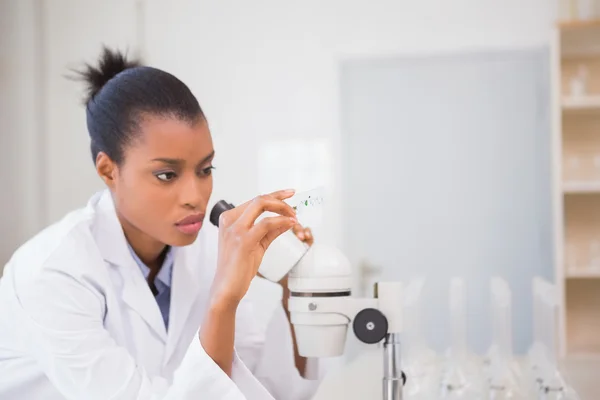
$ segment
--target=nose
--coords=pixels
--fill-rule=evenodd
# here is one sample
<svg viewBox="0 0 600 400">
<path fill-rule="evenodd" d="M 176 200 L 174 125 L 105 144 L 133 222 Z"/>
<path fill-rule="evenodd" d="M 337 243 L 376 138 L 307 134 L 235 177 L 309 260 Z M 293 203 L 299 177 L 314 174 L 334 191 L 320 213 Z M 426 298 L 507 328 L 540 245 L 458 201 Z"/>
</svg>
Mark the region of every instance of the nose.
<svg viewBox="0 0 600 400">
<path fill-rule="evenodd" d="M 182 182 L 182 185 L 180 193 L 181 199 L 181 203 L 184 207 L 195 210 L 201 207 L 203 203 L 203 183 L 198 179 L 193 177 Z"/>
</svg>

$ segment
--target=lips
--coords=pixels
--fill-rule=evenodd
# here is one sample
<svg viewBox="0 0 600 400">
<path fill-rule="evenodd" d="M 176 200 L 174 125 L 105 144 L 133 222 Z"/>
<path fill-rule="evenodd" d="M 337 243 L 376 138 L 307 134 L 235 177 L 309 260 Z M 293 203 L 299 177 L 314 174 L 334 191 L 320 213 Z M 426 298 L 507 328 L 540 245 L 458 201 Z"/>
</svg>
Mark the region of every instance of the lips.
<svg viewBox="0 0 600 400">
<path fill-rule="evenodd" d="M 178 225 L 187 225 L 204 222 L 203 221 L 204 217 L 204 214 L 194 214 L 186 217 L 175 224 Z"/>
<path fill-rule="evenodd" d="M 203 221 L 204 217 L 204 214 L 194 214 L 184 218 L 175 224 L 176 228 L 183 233 L 187 235 L 193 235 L 198 233 L 202 226 Z"/>
</svg>

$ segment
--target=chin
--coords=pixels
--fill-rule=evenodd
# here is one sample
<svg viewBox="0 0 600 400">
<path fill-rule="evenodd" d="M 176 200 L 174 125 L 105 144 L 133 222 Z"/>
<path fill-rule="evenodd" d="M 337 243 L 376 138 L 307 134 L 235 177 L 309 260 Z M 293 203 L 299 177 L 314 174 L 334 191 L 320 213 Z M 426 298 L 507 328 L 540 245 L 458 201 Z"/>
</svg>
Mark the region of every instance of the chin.
<svg viewBox="0 0 600 400">
<path fill-rule="evenodd" d="M 194 243 L 198 236 L 198 233 L 192 235 L 188 235 L 181 233 L 177 232 L 176 234 L 172 236 L 167 244 L 171 246 L 177 247 L 181 247 L 190 245 Z"/>
</svg>

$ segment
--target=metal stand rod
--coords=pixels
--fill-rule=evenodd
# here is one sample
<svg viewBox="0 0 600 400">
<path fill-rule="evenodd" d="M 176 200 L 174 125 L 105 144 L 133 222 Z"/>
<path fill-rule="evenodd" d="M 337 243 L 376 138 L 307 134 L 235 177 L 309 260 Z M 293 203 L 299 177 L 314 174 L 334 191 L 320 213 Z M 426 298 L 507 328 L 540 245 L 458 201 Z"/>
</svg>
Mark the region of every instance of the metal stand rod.
<svg viewBox="0 0 600 400">
<path fill-rule="evenodd" d="M 383 400 L 403 400 L 403 392 L 404 378 L 401 366 L 400 334 L 396 333 L 388 333 L 385 338 L 384 345 L 384 365 L 383 388 Z"/>
</svg>

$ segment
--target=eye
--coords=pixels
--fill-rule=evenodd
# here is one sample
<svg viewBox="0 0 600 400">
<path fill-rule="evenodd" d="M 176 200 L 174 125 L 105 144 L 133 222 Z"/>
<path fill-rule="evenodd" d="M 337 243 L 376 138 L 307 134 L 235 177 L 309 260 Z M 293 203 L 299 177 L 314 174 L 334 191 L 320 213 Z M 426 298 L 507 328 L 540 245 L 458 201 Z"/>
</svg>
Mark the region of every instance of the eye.
<svg viewBox="0 0 600 400">
<path fill-rule="evenodd" d="M 216 169 L 215 168 L 214 166 L 210 166 L 210 167 L 205 168 L 200 171 L 200 175 L 203 176 L 210 176 L 212 174 L 212 170 Z"/>
<path fill-rule="evenodd" d="M 156 178 L 164 182 L 168 182 L 172 180 L 176 177 L 176 174 L 173 172 L 160 172 L 162 173 L 155 174 Z"/>
</svg>

